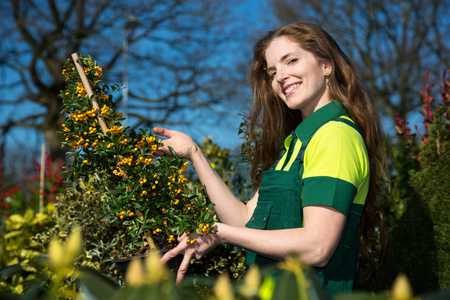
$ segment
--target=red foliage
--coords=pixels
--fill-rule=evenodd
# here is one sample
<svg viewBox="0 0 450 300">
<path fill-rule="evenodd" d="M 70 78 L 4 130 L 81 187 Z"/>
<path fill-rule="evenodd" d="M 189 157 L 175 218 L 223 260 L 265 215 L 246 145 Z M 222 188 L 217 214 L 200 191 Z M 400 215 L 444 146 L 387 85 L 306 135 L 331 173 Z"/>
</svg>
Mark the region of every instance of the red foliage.
<svg viewBox="0 0 450 300">
<path fill-rule="evenodd" d="M 420 158 L 418 146 L 418 143 L 428 143 L 428 132 L 434 118 L 433 108 L 433 104 L 436 99 L 432 92 L 434 85 L 429 83 L 429 72 L 426 73 L 425 81 L 420 92 L 422 105 L 423 109 L 419 110 L 423 117 L 423 124 L 425 131 L 424 135 L 420 133 L 416 124 L 415 127 L 416 132 L 419 137 L 419 141 L 416 141 L 416 134 L 412 134 L 407 122 L 396 114 L 395 119 L 397 124 L 396 128 L 399 135 L 402 137 L 413 154 L 413 157 L 420 162 Z M 438 83 L 441 101 L 444 106 L 443 114 L 448 119 L 447 111 L 450 104 L 450 80 L 447 80 L 447 72 L 444 70 L 442 78 L 442 83 Z M 450 130 L 450 125 L 447 129 Z"/>
<path fill-rule="evenodd" d="M 10 215 L 10 206 L 8 202 L 6 202 L 7 197 L 11 196 L 18 191 L 24 188 L 30 191 L 34 195 L 40 195 L 40 171 L 41 165 L 36 158 L 34 164 L 37 172 L 34 173 L 30 176 L 25 176 L 25 183 L 14 187 L 6 185 L 3 180 L 3 165 L 0 163 L 0 215 Z M 45 178 L 44 199 L 48 202 L 55 202 L 55 197 L 59 192 L 63 192 L 65 186 L 64 182 L 64 177 L 60 175 L 61 170 L 64 162 L 62 160 L 58 160 L 52 164 L 52 161 L 48 153 L 45 158 Z M 29 203 L 32 200 L 24 200 Z"/>
<path fill-rule="evenodd" d="M 46 153 L 44 162 L 45 174 L 45 179 L 44 198 L 49 202 L 53 202 L 55 198 L 56 194 L 64 189 L 64 177 L 60 175 L 61 170 L 64 163 L 62 160 L 56 160 L 56 166 L 52 171 L 52 161 L 50 158 L 50 154 Z M 41 165 L 37 158 L 33 162 L 36 169 L 37 173 L 29 177 L 25 178 L 29 185 L 29 189 L 32 193 L 40 194 L 39 187 L 40 177 L 40 173 Z M 39 184 L 34 184 L 37 182 Z"/>
</svg>

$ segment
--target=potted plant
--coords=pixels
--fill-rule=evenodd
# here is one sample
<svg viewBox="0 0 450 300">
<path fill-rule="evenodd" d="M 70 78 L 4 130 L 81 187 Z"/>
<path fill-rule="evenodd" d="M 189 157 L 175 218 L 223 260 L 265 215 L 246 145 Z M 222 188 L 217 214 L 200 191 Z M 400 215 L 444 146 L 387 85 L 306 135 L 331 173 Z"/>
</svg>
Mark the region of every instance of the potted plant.
<svg viewBox="0 0 450 300">
<path fill-rule="evenodd" d="M 115 218 L 118 225 L 127 227 L 127 232 L 130 239 L 127 250 L 128 255 L 145 254 L 151 250 L 171 248 L 175 245 L 177 236 L 185 233 L 209 234 L 215 219 L 212 203 L 208 203 L 195 190 L 189 189 L 188 182 L 184 175 L 188 162 L 177 156 L 171 148 L 173 156 L 153 156 L 162 142 L 150 131 L 141 129 L 137 132 L 129 127 L 123 128 L 120 122 L 124 120 L 121 113 L 116 111 L 116 105 L 111 94 L 122 87 L 115 85 L 106 85 L 101 80 L 103 69 L 90 57 L 81 57 L 75 53 L 66 61 L 62 72 L 66 77 L 66 87 L 59 95 L 63 102 L 62 113 L 67 114 L 61 133 L 66 137 L 63 146 L 69 147 L 67 155 L 71 160 L 63 173 L 67 181 L 75 184 L 85 178 L 101 173 L 106 174 L 98 178 L 106 188 L 108 200 L 104 208 L 104 213 Z M 191 244 L 196 240 L 189 240 Z"/>
</svg>

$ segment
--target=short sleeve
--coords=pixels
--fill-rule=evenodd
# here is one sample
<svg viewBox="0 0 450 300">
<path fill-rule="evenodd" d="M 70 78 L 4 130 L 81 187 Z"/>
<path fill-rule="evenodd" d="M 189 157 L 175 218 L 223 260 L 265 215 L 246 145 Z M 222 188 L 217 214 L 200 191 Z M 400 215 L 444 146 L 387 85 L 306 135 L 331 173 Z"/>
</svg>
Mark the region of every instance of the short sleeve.
<svg viewBox="0 0 450 300">
<path fill-rule="evenodd" d="M 342 122 L 331 121 L 320 128 L 315 134 L 306 148 L 304 160 L 302 206 L 315 205 L 322 205 L 334 207 L 346 215 L 348 215 L 354 201 L 363 202 L 357 204 L 364 204 L 367 193 L 367 180 L 369 172 L 367 151 L 363 140 L 359 132 L 352 127 Z"/>
</svg>

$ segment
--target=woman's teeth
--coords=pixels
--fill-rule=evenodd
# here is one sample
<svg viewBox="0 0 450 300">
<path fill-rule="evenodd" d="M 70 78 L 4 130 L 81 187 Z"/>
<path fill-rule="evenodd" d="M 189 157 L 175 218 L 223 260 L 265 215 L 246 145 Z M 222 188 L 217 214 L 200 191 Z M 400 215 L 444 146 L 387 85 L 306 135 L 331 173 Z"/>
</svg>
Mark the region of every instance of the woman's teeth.
<svg viewBox="0 0 450 300">
<path fill-rule="evenodd" d="M 299 86 L 301 85 L 299 84 L 294 84 L 288 87 L 288 88 L 284 90 L 284 94 L 288 94 L 289 93 Z"/>
</svg>

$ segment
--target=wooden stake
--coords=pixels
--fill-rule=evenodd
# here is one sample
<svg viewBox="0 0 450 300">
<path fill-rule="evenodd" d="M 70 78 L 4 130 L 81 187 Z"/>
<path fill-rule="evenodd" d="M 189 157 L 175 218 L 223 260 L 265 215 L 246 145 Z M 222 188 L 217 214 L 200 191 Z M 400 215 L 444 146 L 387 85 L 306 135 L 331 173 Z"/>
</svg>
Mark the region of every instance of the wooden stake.
<svg viewBox="0 0 450 300">
<path fill-rule="evenodd" d="M 45 173 L 45 161 L 46 145 L 44 142 L 42 145 L 41 153 L 41 157 L 40 176 L 40 180 L 39 205 L 39 213 L 42 214 L 43 212 L 44 193 Z"/>
<path fill-rule="evenodd" d="M 96 97 L 92 97 L 94 94 L 91 86 L 88 80 L 84 70 L 83 66 L 77 53 L 74 53 L 71 55 L 74 62 L 76 68 L 81 79 L 83 85 L 87 93 L 87 94 L 91 100 L 93 108 L 95 108 L 98 110 L 97 117 L 99 123 L 102 130 L 105 135 L 108 128 L 104 119 L 99 112 L 100 108 L 96 99 Z"/>
</svg>

